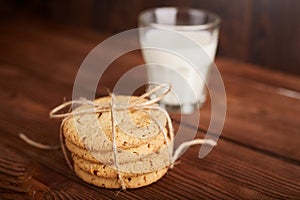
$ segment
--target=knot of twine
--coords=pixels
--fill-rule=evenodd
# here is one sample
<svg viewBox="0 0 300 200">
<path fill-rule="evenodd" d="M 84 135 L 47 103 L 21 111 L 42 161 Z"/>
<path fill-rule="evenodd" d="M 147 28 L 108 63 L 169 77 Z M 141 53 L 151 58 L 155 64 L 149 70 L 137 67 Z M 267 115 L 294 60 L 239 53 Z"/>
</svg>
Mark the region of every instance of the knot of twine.
<svg viewBox="0 0 300 200">
<path fill-rule="evenodd" d="M 117 155 L 116 135 L 114 113 L 115 111 L 119 111 L 132 109 L 137 110 L 139 109 L 146 112 L 146 110 L 157 110 L 162 112 L 165 116 L 167 120 L 168 130 L 167 134 L 165 130 L 149 113 L 150 118 L 156 123 L 160 130 L 163 134 L 167 147 L 170 147 L 168 139 L 168 135 L 172 144 L 174 140 L 174 132 L 171 119 L 169 115 L 166 111 L 155 104 L 164 98 L 171 90 L 171 84 L 161 84 L 156 87 L 142 95 L 138 97 L 132 101 L 127 105 L 121 105 L 115 104 L 115 95 L 108 91 L 111 98 L 111 102 L 104 105 L 98 104 L 92 101 L 82 98 L 78 100 L 74 100 L 66 102 L 58 106 L 51 110 L 49 114 L 51 118 L 65 118 L 74 115 L 79 115 L 92 113 L 96 113 L 111 112 L 112 138 L 113 151 L 114 161 L 118 176 L 118 179 L 121 185 L 124 190 L 126 189 L 125 183 L 122 176 L 120 174 L 119 165 Z M 169 148 L 170 168 L 173 168 L 175 162 L 179 157 L 184 150 L 188 147 L 199 144 L 206 144 L 214 146 L 217 145 L 215 141 L 208 139 L 195 139 L 190 141 L 184 142 L 179 146 L 173 154 L 173 149 Z M 61 125 L 60 132 L 60 138 L 62 150 L 66 160 L 70 168 L 73 169 L 72 165 L 67 156 L 67 153 L 64 144 L 64 137 L 62 131 L 63 121 Z M 81 105 L 89 105 L 93 108 L 86 108 L 78 110 L 74 110 L 63 113 L 59 113 L 64 109 L 69 108 L 74 104 Z M 139 102 L 139 100 L 149 97 L 153 94 L 163 88 L 168 88 L 162 94 L 156 97 L 145 102 Z M 23 140 L 32 145 L 40 148 L 45 145 L 38 144 L 32 141 L 23 134 L 19 136 L 23 139 Z"/>
</svg>

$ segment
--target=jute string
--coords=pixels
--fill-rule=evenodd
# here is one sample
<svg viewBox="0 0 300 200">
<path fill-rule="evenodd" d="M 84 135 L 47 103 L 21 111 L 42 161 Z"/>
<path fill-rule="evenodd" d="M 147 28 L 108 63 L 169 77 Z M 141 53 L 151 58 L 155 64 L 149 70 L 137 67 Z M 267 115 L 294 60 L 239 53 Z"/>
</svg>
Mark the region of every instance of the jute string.
<svg viewBox="0 0 300 200">
<path fill-rule="evenodd" d="M 122 176 L 121 176 L 119 168 L 119 164 L 117 154 L 116 136 L 115 128 L 114 111 L 115 104 L 114 103 L 114 99 L 115 97 L 112 93 L 111 96 L 111 104 L 110 108 L 111 114 L 112 131 L 113 145 L 113 149 L 114 161 L 117 172 L 119 182 L 120 182 L 122 189 L 126 189 L 125 183 Z"/>
<path fill-rule="evenodd" d="M 81 115 L 85 114 L 98 113 L 111 112 L 112 137 L 113 153 L 115 165 L 117 171 L 118 177 L 119 182 L 124 190 L 126 189 L 125 183 L 119 168 L 117 153 L 116 136 L 114 111 L 131 110 L 129 109 L 138 110 L 142 110 L 146 112 L 148 110 L 157 110 L 163 113 L 167 120 L 168 134 L 164 129 L 149 113 L 149 115 L 156 124 L 160 130 L 164 137 L 166 143 L 168 148 L 170 147 L 168 139 L 168 135 L 172 144 L 174 140 L 174 131 L 171 119 L 169 115 L 166 111 L 155 104 L 161 100 L 170 92 L 171 88 L 171 84 L 161 84 L 130 102 L 128 105 L 121 105 L 115 104 L 115 95 L 109 92 L 109 94 L 111 97 L 111 102 L 106 104 L 98 104 L 92 101 L 82 98 L 78 100 L 74 100 L 66 102 L 58 106 L 51 110 L 49 114 L 50 118 L 64 118 L 60 128 L 60 137 L 61 147 L 66 160 L 69 167 L 73 170 L 72 164 L 68 158 L 67 153 L 65 146 L 63 133 L 62 130 L 64 122 L 67 118 L 76 115 Z M 179 157 L 184 150 L 190 146 L 198 144 L 206 144 L 214 146 L 216 145 L 216 142 L 210 139 L 196 139 L 189 141 L 185 142 L 180 145 L 173 154 L 173 149 L 169 148 L 170 168 L 173 168 L 175 162 Z M 38 143 L 32 140 L 27 137 L 22 132 L 18 135 L 27 143 L 38 148 L 45 149 L 57 149 L 57 146 L 51 146 Z M 69 108 L 75 104 L 80 106 L 87 105 L 93 106 L 89 108 L 78 110 L 74 110 L 63 113 L 59 113 L 64 109 Z M 143 99 L 148 98 L 153 94 L 163 88 L 167 88 L 162 94 L 148 101 L 144 102 L 139 101 Z"/>
</svg>

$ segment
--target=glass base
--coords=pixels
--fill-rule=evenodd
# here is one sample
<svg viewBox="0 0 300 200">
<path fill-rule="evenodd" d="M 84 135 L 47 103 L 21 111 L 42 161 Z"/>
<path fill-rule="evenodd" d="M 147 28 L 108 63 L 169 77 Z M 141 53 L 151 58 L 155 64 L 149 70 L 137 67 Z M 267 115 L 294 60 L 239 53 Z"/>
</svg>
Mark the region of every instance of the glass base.
<svg viewBox="0 0 300 200">
<path fill-rule="evenodd" d="M 190 114 L 194 113 L 195 110 L 200 108 L 202 104 L 200 103 L 188 104 L 178 105 L 174 105 L 166 104 L 162 102 L 159 103 L 161 107 L 165 109 L 168 113 L 177 113 L 186 114 Z"/>
</svg>

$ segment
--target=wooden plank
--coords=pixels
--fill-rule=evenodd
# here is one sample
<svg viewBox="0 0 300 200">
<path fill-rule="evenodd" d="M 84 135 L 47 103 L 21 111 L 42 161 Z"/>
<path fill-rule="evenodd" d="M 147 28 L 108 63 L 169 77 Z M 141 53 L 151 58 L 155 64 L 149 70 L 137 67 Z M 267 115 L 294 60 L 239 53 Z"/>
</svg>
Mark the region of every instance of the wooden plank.
<svg viewBox="0 0 300 200">
<path fill-rule="evenodd" d="M 300 83 L 299 76 L 295 75 L 287 74 L 277 71 L 268 69 L 263 69 L 259 66 L 230 59 L 218 58 L 216 64 L 221 72 L 222 76 L 228 76 L 228 78 L 236 77 L 235 79 L 239 78 L 265 84 L 271 86 L 292 90 L 300 93 Z"/>
<path fill-rule="evenodd" d="M 222 136 L 232 141 L 240 142 L 244 145 L 268 152 L 273 152 L 274 156 L 291 158 L 290 162 L 299 162 L 300 154 L 297 149 L 300 144 L 300 137 L 298 133 L 300 128 L 299 122 L 300 118 L 299 114 L 300 112 L 299 90 L 300 80 L 298 76 L 291 76 L 276 72 L 268 71 L 262 69 L 254 66 L 233 61 L 221 59 L 218 65 L 222 74 L 225 84 L 227 99 L 227 110 L 226 121 Z M 201 110 L 201 119 L 200 126 L 206 131 L 210 120 L 210 105 L 208 101 L 207 103 Z M 283 95 L 280 91 L 285 90 L 286 88 L 288 92 L 293 92 L 298 94 L 298 98 Z"/>
<path fill-rule="evenodd" d="M 299 30 L 300 32 L 299 19 L 297 16 L 300 5 L 299 1 L 288 0 L 284 1 L 278 0 L 267 0 L 261 1 L 257 0 L 253 2 L 253 10 L 252 15 L 253 17 L 251 27 L 251 34 L 249 38 L 251 42 L 249 58 L 249 62 L 262 64 L 269 68 L 276 69 L 293 74 L 294 73 L 299 75 L 299 69 L 300 61 L 298 51 L 300 44 L 298 40 Z"/>
<path fill-rule="evenodd" d="M 227 112 L 224 130 L 221 137 L 241 145 L 247 146 L 253 149 L 264 152 L 289 162 L 299 163 L 299 153 L 298 149 L 300 139 L 298 133 L 300 128 L 299 123 L 300 103 L 298 99 L 293 98 L 281 95 L 278 91 L 279 87 L 258 82 L 247 78 L 230 75 L 230 71 L 228 71 L 229 74 L 222 73 L 224 78 L 227 95 Z M 211 119 L 210 103 L 209 100 L 201 110 L 200 130 L 206 131 Z M 292 86 L 292 82 L 297 85 L 298 79 L 289 76 L 281 75 L 277 84 L 290 85 Z M 195 124 L 192 117 L 187 124 Z M 180 116 L 173 115 L 173 118 L 179 121 Z M 284 84 L 284 80 L 290 80 L 289 84 Z M 243 66 L 244 65 L 240 64 L 239 67 L 242 72 Z M 263 75 L 263 70 L 260 71 Z M 245 77 L 248 74 L 244 73 Z"/>
<path fill-rule="evenodd" d="M 118 195 L 131 195 L 141 197 L 146 194 L 156 196 L 167 195 L 164 197 L 175 198 L 186 197 L 193 198 L 197 197 L 225 199 L 226 198 L 239 198 L 249 196 L 252 198 L 290 198 L 299 196 L 300 187 L 299 183 L 300 177 L 300 167 L 292 164 L 287 163 L 252 150 L 223 140 L 219 140 L 218 147 L 213 150 L 209 156 L 202 160 L 197 159 L 198 148 L 193 147 L 181 158 L 181 162 L 160 181 L 152 186 L 128 192 L 121 193 Z M 16 133 L 10 129 L 3 131 L 4 127 L 19 126 L 18 121 L 27 121 L 22 117 L 18 117 L 11 121 L 3 123 L 4 116 L 0 116 L 0 120 L 2 125 L 0 138 L 1 142 L 9 146 L 19 153 L 31 160 L 37 162 L 41 167 L 37 169 L 37 179 L 52 188 L 53 180 L 58 186 L 67 180 L 53 178 L 57 176 L 49 172 L 52 178 L 47 177 L 45 167 L 50 169 L 59 174 L 64 176 L 73 181 L 78 182 L 76 177 L 68 168 L 60 151 L 50 151 L 40 150 L 33 147 L 29 146 L 19 139 Z M 40 138 L 51 139 L 51 135 L 42 133 L 38 128 L 29 133 L 31 135 L 38 135 Z M 94 190 L 110 196 L 117 192 L 113 190 L 107 190 L 90 187 Z M 28 129 L 29 125 L 23 124 L 21 128 Z M 43 132 L 48 132 L 50 128 L 46 128 Z M 184 128 L 187 133 L 191 130 Z M 6 114 L 5 117 L 13 117 Z M 38 123 L 39 119 L 33 119 Z M 202 134 L 197 137 L 203 137 Z M 90 193 L 84 190 L 84 193 Z"/>
<path fill-rule="evenodd" d="M 226 73 L 223 77 L 225 84 L 227 100 L 227 111 L 225 125 L 221 137 L 231 141 L 269 154 L 287 161 L 299 164 L 300 153 L 298 150 L 300 143 L 300 137 L 299 133 L 300 125 L 299 123 L 300 119 L 300 103 L 299 99 L 284 96 L 276 92 L 277 88 L 276 87 L 234 76 L 227 76 Z M 210 102 L 208 101 L 200 111 L 201 117 L 199 125 L 201 130 L 206 131 L 211 120 L 211 115 Z M 191 116 L 187 123 L 188 125 L 197 124 Z M 180 116 L 176 115 L 172 117 L 178 121 L 180 120 Z"/>
</svg>

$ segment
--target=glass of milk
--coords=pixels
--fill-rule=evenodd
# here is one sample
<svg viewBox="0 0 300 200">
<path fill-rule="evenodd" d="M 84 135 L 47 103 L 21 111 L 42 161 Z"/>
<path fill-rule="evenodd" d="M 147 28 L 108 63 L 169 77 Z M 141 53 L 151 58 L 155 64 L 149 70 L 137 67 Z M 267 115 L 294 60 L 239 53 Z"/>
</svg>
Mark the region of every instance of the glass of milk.
<svg viewBox="0 0 300 200">
<path fill-rule="evenodd" d="M 189 8 L 163 7 L 161 8 L 153 8 L 142 12 L 138 17 L 139 29 L 139 37 L 143 56 L 147 66 L 147 73 L 149 84 L 149 90 L 161 83 L 170 83 L 172 87 L 172 91 L 160 101 L 160 105 L 166 108 L 169 112 L 180 111 L 185 114 L 191 114 L 205 102 L 206 98 L 206 85 L 209 74 L 210 67 L 214 61 L 218 40 L 220 18 L 216 14 L 206 11 Z"/>
</svg>

